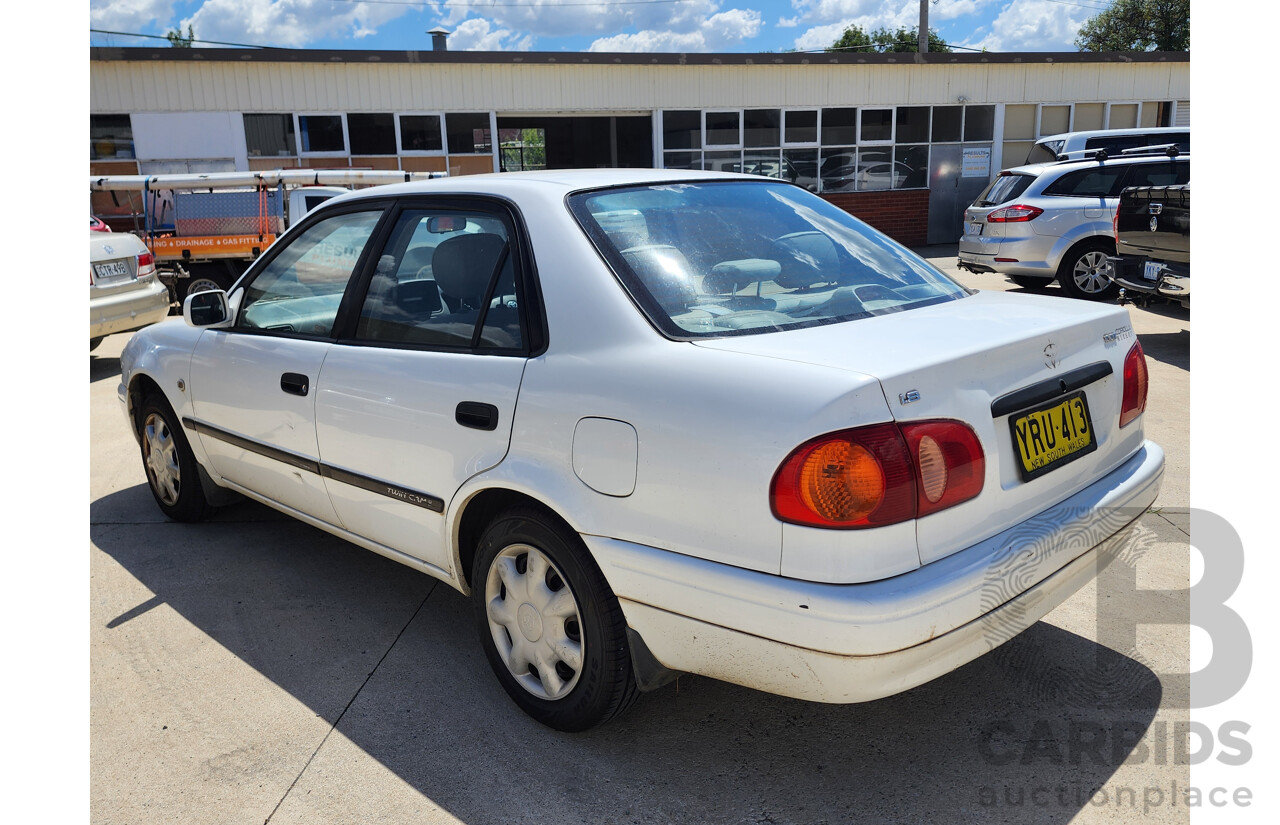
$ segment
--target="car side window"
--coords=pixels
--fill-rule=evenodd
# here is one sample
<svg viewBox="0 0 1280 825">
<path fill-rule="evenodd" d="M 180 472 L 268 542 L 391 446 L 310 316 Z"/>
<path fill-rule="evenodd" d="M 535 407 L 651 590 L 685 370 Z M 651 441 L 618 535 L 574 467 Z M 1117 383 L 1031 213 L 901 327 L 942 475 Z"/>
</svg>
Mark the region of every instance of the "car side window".
<svg viewBox="0 0 1280 825">
<path fill-rule="evenodd" d="M 1067 173 L 1046 187 L 1042 194 L 1049 196 L 1082 197 L 1092 198 L 1111 197 L 1118 194 L 1118 185 L 1127 167 L 1122 166 L 1102 166 Z"/>
<path fill-rule="evenodd" d="M 450 348 L 510 350 L 523 347 L 514 258 L 511 252 L 510 233 L 505 219 L 493 214 L 430 209 L 409 209 L 401 214 L 381 254 L 360 312 L 356 340 L 392 344 L 411 344 Z"/>
<path fill-rule="evenodd" d="M 382 214 L 381 210 L 340 213 L 318 221 L 293 238 L 248 284 L 236 328 L 279 331 L 326 337 L 331 335 L 341 299 L 364 249 Z"/>
<path fill-rule="evenodd" d="M 1134 186 L 1142 187 L 1149 186 L 1163 186 L 1184 184 L 1189 182 L 1190 176 L 1190 164 L 1178 162 L 1166 163 L 1146 164 L 1135 166 L 1129 176 L 1124 183 L 1125 187 Z"/>
</svg>

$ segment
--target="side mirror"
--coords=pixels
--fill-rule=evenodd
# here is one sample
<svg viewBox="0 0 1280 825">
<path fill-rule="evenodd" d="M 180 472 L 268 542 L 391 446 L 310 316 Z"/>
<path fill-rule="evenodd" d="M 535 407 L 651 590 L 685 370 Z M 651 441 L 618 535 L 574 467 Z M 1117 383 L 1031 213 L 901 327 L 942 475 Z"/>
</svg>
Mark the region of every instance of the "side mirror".
<svg viewBox="0 0 1280 825">
<path fill-rule="evenodd" d="M 198 328 L 218 328 L 230 326 L 234 317 L 229 306 L 227 293 L 220 290 L 210 290 L 189 294 L 185 299 L 183 305 L 183 316 L 186 323 L 190 326 Z"/>
</svg>

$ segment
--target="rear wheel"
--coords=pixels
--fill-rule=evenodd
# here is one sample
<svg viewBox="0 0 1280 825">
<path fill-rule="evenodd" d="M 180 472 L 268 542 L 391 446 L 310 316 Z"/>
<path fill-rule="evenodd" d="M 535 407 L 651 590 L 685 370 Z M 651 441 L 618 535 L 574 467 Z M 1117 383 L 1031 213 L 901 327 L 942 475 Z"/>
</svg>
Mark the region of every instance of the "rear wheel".
<svg viewBox="0 0 1280 825">
<path fill-rule="evenodd" d="M 1090 300 L 1110 300 L 1118 295 L 1119 287 L 1107 277 L 1111 265 L 1107 258 L 1112 252 L 1112 248 L 1104 241 L 1089 241 L 1072 248 L 1060 265 L 1057 278 L 1064 291 L 1071 297 Z"/>
<path fill-rule="evenodd" d="M 202 264 L 192 264 L 189 268 L 189 277 L 176 279 L 175 292 L 179 305 L 183 304 L 187 295 L 209 290 L 229 290 L 241 273 L 229 260 Z"/>
<path fill-rule="evenodd" d="M 511 699 L 534 719 L 559 731 L 581 731 L 609 720 L 633 704 L 637 693 L 626 636 L 626 623 L 617 600 L 579 538 L 543 511 L 527 506 L 505 511 L 481 535 L 471 578 L 475 613 L 483 647 L 492 669 Z"/>
<path fill-rule="evenodd" d="M 208 504 L 201 486 L 197 464 L 188 441 L 167 401 L 160 395 L 153 393 L 144 399 L 138 414 L 141 455 L 149 486 L 158 506 L 168 517 L 180 522 L 194 522 L 204 519 L 212 509 Z"/>
</svg>

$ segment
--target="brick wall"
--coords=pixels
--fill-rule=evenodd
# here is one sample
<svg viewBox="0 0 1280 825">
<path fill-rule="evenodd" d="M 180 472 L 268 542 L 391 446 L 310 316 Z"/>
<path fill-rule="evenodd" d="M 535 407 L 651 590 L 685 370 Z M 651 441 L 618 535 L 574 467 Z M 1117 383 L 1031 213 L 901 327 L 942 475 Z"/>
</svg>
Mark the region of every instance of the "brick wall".
<svg viewBox="0 0 1280 825">
<path fill-rule="evenodd" d="M 908 246 L 924 246 L 927 242 L 929 192 L 926 188 L 909 190 L 839 193 L 823 194 L 824 199 L 841 208 L 902 244 Z"/>
</svg>

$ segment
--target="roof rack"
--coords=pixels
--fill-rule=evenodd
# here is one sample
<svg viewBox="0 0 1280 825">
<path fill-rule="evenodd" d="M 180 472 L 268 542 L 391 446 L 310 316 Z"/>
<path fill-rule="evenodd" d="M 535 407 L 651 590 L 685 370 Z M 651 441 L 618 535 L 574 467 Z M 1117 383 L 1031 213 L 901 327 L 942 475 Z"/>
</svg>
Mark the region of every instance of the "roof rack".
<svg viewBox="0 0 1280 825">
<path fill-rule="evenodd" d="M 1076 162 L 1084 160 L 1094 160 L 1101 162 L 1116 156 L 1127 157 L 1137 157 L 1163 154 L 1171 158 L 1177 157 L 1182 153 L 1177 143 L 1162 144 L 1124 149 L 1118 151 L 1104 148 L 1081 150 L 1064 153 L 1059 153 L 1056 157 L 1058 162 Z"/>
</svg>

